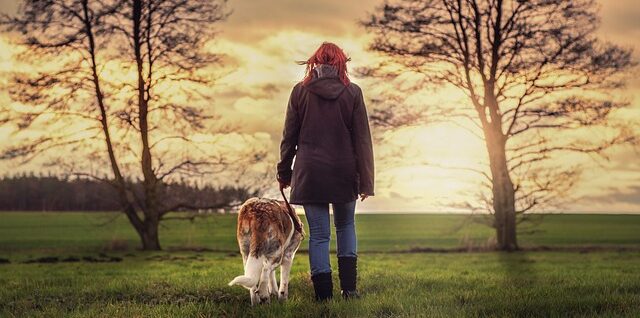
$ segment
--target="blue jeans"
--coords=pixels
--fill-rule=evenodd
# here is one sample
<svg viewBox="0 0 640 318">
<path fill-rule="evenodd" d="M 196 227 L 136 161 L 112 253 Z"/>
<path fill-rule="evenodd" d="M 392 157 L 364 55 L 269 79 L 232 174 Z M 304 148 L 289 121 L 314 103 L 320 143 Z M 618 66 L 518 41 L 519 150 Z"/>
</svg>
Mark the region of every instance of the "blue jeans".
<svg viewBox="0 0 640 318">
<path fill-rule="evenodd" d="M 331 272 L 330 257 L 329 253 L 331 232 L 330 224 L 329 203 L 317 204 L 303 204 L 309 228 L 309 256 L 311 275 L 323 273 Z M 356 200 L 347 203 L 332 204 L 333 208 L 334 223 L 336 228 L 337 244 L 337 257 L 357 257 L 357 244 L 354 219 Z"/>
</svg>

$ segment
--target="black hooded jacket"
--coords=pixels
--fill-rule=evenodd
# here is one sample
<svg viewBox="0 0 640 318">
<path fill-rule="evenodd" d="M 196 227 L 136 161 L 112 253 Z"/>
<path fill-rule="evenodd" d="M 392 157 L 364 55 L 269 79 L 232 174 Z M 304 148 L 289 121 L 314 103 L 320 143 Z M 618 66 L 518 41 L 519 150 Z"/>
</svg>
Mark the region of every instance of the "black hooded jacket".
<svg viewBox="0 0 640 318">
<path fill-rule="evenodd" d="M 360 87 L 353 83 L 346 86 L 341 82 L 334 68 L 328 65 L 319 65 L 314 71 L 314 78 L 304 87 L 301 82 L 294 86 L 288 104 L 280 150 L 280 160 L 277 166 L 277 179 L 283 182 L 290 183 L 292 188 L 290 202 L 295 204 L 314 203 L 346 203 L 357 199 L 358 194 L 374 195 L 374 165 L 372 143 L 364 99 Z M 295 162 L 292 170 L 294 155 Z"/>
</svg>

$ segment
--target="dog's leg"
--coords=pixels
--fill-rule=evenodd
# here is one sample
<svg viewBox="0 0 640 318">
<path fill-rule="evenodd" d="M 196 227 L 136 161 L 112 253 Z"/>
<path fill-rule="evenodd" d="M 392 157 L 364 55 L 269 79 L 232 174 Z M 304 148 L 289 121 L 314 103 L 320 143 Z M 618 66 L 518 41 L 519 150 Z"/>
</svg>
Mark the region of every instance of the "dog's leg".
<svg viewBox="0 0 640 318">
<path fill-rule="evenodd" d="M 254 306 L 260 303 L 260 299 L 258 295 L 258 289 L 256 286 L 249 288 L 250 297 L 251 301 L 251 305 Z"/>
<path fill-rule="evenodd" d="M 285 254 L 282 261 L 280 268 L 280 281 L 279 292 L 278 296 L 279 300 L 286 300 L 288 297 L 288 287 L 290 275 L 290 272 L 294 255 L 295 254 Z"/>
<path fill-rule="evenodd" d="M 269 295 L 270 275 L 274 267 L 274 266 L 269 260 L 265 260 L 265 262 L 263 266 L 262 271 L 258 285 L 258 289 L 257 293 L 261 303 L 269 303 L 270 299 L 269 300 Z"/>
<path fill-rule="evenodd" d="M 274 267 L 270 275 L 270 283 L 269 288 L 270 295 L 277 295 L 278 293 L 278 286 L 276 276 L 277 267 Z"/>
</svg>

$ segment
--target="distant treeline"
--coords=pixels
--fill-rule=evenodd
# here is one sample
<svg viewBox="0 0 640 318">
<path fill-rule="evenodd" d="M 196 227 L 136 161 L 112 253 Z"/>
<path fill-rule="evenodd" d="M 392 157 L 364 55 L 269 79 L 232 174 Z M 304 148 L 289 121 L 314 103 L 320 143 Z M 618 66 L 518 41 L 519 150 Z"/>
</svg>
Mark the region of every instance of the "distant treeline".
<svg viewBox="0 0 640 318">
<path fill-rule="evenodd" d="M 48 175 L 22 174 L 20 175 L 0 177 L 0 211 L 114 211 L 121 209 L 116 190 L 106 182 L 98 180 L 85 178 L 63 177 Z M 210 206 L 241 201 L 258 194 L 247 189 L 230 187 L 197 186 L 183 181 L 168 184 L 164 187 L 163 196 L 168 205 L 182 200 L 193 206 Z M 137 181 L 130 181 L 131 188 L 136 192 L 142 191 L 142 185 Z"/>
</svg>

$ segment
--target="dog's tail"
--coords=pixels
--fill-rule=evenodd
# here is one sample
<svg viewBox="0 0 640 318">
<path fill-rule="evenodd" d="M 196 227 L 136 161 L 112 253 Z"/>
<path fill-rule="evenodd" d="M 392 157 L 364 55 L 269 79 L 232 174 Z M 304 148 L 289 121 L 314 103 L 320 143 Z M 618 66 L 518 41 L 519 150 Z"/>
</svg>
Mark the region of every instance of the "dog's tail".
<svg viewBox="0 0 640 318">
<path fill-rule="evenodd" d="M 248 289 L 249 289 L 258 285 L 262 271 L 263 265 L 264 263 L 262 259 L 249 255 L 245 267 L 245 271 L 244 275 L 236 276 L 232 281 L 228 283 L 229 286 L 240 285 Z"/>
</svg>

